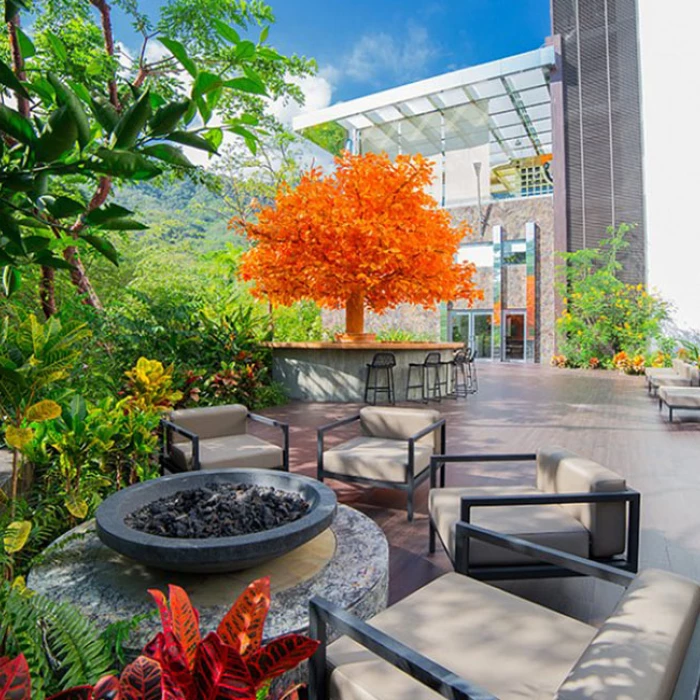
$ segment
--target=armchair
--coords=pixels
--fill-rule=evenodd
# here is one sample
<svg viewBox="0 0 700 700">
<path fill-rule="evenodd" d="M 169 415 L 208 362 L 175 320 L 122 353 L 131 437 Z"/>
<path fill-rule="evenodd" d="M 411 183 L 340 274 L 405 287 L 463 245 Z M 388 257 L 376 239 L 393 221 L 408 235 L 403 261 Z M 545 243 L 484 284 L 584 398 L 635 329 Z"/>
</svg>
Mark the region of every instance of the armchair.
<svg viewBox="0 0 700 700">
<path fill-rule="evenodd" d="M 650 569 L 636 574 L 466 523 L 459 523 L 460 534 L 478 542 L 537 559 L 552 566 L 615 583 L 625 588 L 615 611 L 597 628 L 457 573 L 447 573 L 366 622 L 316 596 L 310 603 L 310 634 L 322 642 L 310 663 L 309 692 L 311 700 L 399 700 L 433 700 L 440 696 L 454 700 L 533 700 L 546 697 L 558 700 L 619 700 L 624 697 L 642 700 L 695 700 L 700 686 L 700 584 L 668 572 Z M 330 644 L 330 630 L 345 635 Z"/>
<path fill-rule="evenodd" d="M 459 523 L 472 524 L 543 545 L 583 558 L 597 560 L 628 571 L 636 571 L 638 564 L 640 513 L 640 494 L 627 486 L 624 479 L 601 465 L 561 448 L 552 447 L 533 454 L 489 455 L 444 455 L 433 461 L 431 472 L 429 552 L 435 552 L 436 534 L 457 571 L 480 579 L 509 579 L 573 575 L 570 569 L 536 561 L 511 549 L 495 548 L 482 542 L 470 545 L 468 539 L 460 535 Z M 443 484 L 445 466 L 458 463 L 499 462 L 534 461 L 536 465 L 537 487 L 467 487 L 437 488 L 438 473 Z"/>
<path fill-rule="evenodd" d="M 161 467 L 176 472 L 205 469 L 244 468 L 257 468 L 289 470 L 289 424 L 249 412 L 245 406 L 238 404 L 229 405 L 177 410 L 172 412 L 168 418 L 161 421 L 162 436 Z M 280 429 L 283 436 L 282 447 L 247 433 L 247 421 L 252 421 Z"/>
<path fill-rule="evenodd" d="M 358 414 L 323 426 L 318 429 L 317 448 L 317 477 L 321 482 L 326 477 L 348 482 L 366 484 L 407 491 L 407 519 L 412 522 L 414 511 L 414 494 L 416 487 L 430 477 L 430 462 L 432 456 L 444 453 L 446 441 L 446 422 L 436 410 L 370 406 L 362 408 Z M 326 450 L 324 443 L 325 435 L 331 430 L 358 421 L 363 434 Z"/>
</svg>

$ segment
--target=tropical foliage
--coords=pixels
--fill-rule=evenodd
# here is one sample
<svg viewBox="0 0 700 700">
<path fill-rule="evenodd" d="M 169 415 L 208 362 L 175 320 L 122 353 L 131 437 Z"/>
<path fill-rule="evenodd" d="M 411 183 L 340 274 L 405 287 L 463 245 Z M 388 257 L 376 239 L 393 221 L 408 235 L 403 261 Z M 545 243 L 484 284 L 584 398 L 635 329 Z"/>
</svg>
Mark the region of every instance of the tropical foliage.
<svg viewBox="0 0 700 700">
<path fill-rule="evenodd" d="M 264 578 L 254 582 L 242 593 L 214 632 L 202 637 L 199 627 L 199 617 L 184 589 L 170 585 L 168 598 L 159 590 L 150 590 L 160 612 L 162 629 L 144 648 L 141 656 L 124 668 L 120 675 L 106 674 L 93 681 L 89 678 L 105 659 L 92 659 L 87 678 L 81 677 L 84 682 L 73 688 L 74 674 L 63 678 L 65 690 L 51 696 L 51 700 L 106 700 L 111 697 L 126 700 L 207 700 L 211 698 L 235 698 L 239 700 L 257 700 L 268 697 L 271 681 L 308 658 L 316 651 L 319 642 L 298 634 L 289 634 L 262 644 L 264 625 L 270 604 L 270 579 Z M 36 697 L 43 678 L 31 678 L 26 654 L 22 652 L 14 659 L 0 658 L 0 700 L 29 700 Z M 99 640 L 93 639 L 93 646 L 98 647 Z"/>
<path fill-rule="evenodd" d="M 609 230 L 610 237 L 602 242 L 600 247 L 561 254 L 559 291 L 564 303 L 564 311 L 557 321 L 560 355 L 555 358 L 554 364 L 576 367 L 589 367 L 593 365 L 615 366 L 626 371 L 636 371 L 640 363 L 643 371 L 652 343 L 662 343 L 663 323 L 668 314 L 668 306 L 662 299 L 646 290 L 642 284 L 634 285 L 624 282 L 621 277 L 622 266 L 618 258 L 628 245 L 624 238 L 631 227 L 623 225 L 616 230 Z M 620 366 L 620 358 L 629 362 L 629 370 Z"/>
<path fill-rule="evenodd" d="M 347 331 L 362 333 L 364 307 L 380 312 L 404 302 L 431 306 L 442 300 L 462 298 L 472 301 L 482 294 L 473 284 L 474 265 L 454 263 L 454 256 L 465 233 L 465 226 L 451 226 L 450 215 L 424 190 L 433 178 L 432 163 L 420 156 L 399 156 L 393 163 L 387 155 L 368 154 L 356 157 L 346 153 L 336 159 L 336 172 L 324 177 L 317 168 L 304 173 L 297 188 L 281 187 L 274 205 L 260 209 L 256 223 L 235 218 L 230 224 L 234 231 L 246 233 L 255 246 L 242 257 L 240 272 L 244 280 L 253 282 L 252 293 L 275 304 L 289 304 L 301 300 L 312 300 L 328 308 L 346 307 L 346 313 L 358 321 Z"/>
</svg>

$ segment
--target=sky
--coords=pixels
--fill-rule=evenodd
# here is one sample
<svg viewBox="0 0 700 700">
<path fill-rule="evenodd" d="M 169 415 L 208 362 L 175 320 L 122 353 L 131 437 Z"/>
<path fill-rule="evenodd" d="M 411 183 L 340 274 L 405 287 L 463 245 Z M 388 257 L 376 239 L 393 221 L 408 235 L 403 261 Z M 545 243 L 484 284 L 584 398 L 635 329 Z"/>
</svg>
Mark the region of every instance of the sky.
<svg viewBox="0 0 700 700">
<path fill-rule="evenodd" d="M 304 108 L 287 105 L 275 105 L 274 112 L 287 123 L 299 110 L 312 111 L 335 103 L 453 70 L 538 48 L 550 31 L 549 0 L 269 0 L 277 19 L 269 34 L 269 43 L 282 53 L 304 55 L 318 61 L 318 75 L 300 81 L 307 100 Z M 127 46 L 134 51 L 138 48 L 138 39 L 133 35 L 133 44 L 128 39 L 131 31 L 123 18 L 116 16 L 115 20 L 117 35 L 126 39 Z M 158 12 L 159 0 L 141 0 L 139 6 L 155 19 Z"/>
</svg>

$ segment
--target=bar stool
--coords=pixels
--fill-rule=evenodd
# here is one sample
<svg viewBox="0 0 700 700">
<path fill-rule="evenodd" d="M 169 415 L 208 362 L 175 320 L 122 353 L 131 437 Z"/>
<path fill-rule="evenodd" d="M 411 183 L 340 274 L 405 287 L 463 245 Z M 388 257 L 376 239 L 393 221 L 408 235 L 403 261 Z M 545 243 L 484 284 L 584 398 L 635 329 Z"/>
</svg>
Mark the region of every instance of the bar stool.
<svg viewBox="0 0 700 700">
<path fill-rule="evenodd" d="M 428 352 L 423 363 L 409 363 L 406 394 L 406 400 L 409 401 L 427 403 L 432 400 L 440 402 L 442 397 L 441 386 L 444 382 L 441 379 L 441 371 L 443 363 L 439 352 Z M 411 390 L 416 390 L 421 389 L 420 399 L 411 398 Z M 411 384 L 412 376 L 416 372 L 418 375 L 418 382 Z"/>
<path fill-rule="evenodd" d="M 470 393 L 469 388 L 470 384 L 469 373 L 469 360 L 467 351 L 463 350 L 457 350 L 454 355 L 453 359 L 449 363 L 452 374 L 452 388 L 450 396 L 454 398 L 466 398 Z"/>
<path fill-rule="evenodd" d="M 475 361 L 477 356 L 477 349 L 470 349 L 467 354 L 468 391 L 469 394 L 478 393 L 478 382 L 477 369 Z"/>
<path fill-rule="evenodd" d="M 364 395 L 364 402 L 376 405 L 377 401 L 377 395 L 386 393 L 390 404 L 395 405 L 395 395 L 394 386 L 393 369 L 396 365 L 396 359 L 393 353 L 387 352 L 380 352 L 375 354 L 371 362 L 366 364 L 367 372 Z M 378 383 L 381 376 L 386 377 L 386 382 L 382 384 Z M 370 403 L 368 397 L 371 390 L 373 393 L 373 401 Z"/>
</svg>

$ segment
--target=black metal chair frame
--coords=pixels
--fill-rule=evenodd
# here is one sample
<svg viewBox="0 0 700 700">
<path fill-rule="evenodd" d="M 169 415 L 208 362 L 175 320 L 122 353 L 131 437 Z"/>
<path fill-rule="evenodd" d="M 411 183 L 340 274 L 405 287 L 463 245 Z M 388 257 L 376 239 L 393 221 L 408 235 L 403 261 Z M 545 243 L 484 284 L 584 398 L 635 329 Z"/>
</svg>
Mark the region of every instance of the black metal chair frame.
<svg viewBox="0 0 700 700">
<path fill-rule="evenodd" d="M 181 471 L 170 457 L 170 450 L 172 443 L 172 432 L 178 433 L 192 442 L 192 464 L 191 471 L 201 470 L 199 447 L 200 438 L 197 434 L 167 419 L 161 419 L 160 423 L 161 435 L 161 446 L 160 459 L 161 471 L 168 470 L 174 472 Z M 289 425 L 281 421 L 249 412 L 247 418 L 254 422 L 281 429 L 283 436 L 283 464 L 277 468 L 283 471 L 289 471 Z"/>
<path fill-rule="evenodd" d="M 478 379 L 476 362 L 477 350 L 472 348 L 467 348 L 467 368 L 469 380 L 469 384 L 468 393 L 473 394 L 478 392 Z"/>
<path fill-rule="evenodd" d="M 469 363 L 469 355 L 467 350 L 462 349 L 456 351 L 452 360 L 447 363 L 452 374 L 452 385 L 451 392 L 447 395 L 451 398 L 467 398 L 471 392 L 470 390 Z"/>
<path fill-rule="evenodd" d="M 426 354 L 424 362 L 420 363 L 409 363 L 408 370 L 406 392 L 406 402 L 418 402 L 426 404 L 431 401 L 440 402 L 442 398 L 441 386 L 446 383 L 442 380 L 441 374 L 442 369 L 445 364 L 441 358 L 440 353 L 434 351 Z M 411 384 L 412 374 L 416 371 L 419 373 L 420 383 Z M 422 391 L 419 399 L 411 398 L 411 390 L 418 390 Z M 430 376 L 431 370 L 433 373 L 433 379 L 431 388 Z M 437 357 L 437 360 L 431 358 Z"/>
<path fill-rule="evenodd" d="M 467 680 L 459 678 L 456 674 L 328 601 L 317 596 L 312 598 L 309 605 L 310 635 L 321 643 L 309 664 L 309 700 L 328 700 L 329 672 L 326 656 L 330 626 L 338 635 L 346 635 L 362 646 L 422 684 L 450 700 L 499 700 L 495 696 Z M 535 558 L 552 568 L 569 570 L 572 575 L 589 576 L 626 587 L 634 580 L 634 574 L 610 565 L 582 558 L 511 536 L 498 533 L 467 523 L 460 523 L 463 536 L 468 539 L 475 539 Z M 698 697 L 700 686 L 700 619 L 696 624 L 673 693 L 672 700 L 692 700 Z"/>
<path fill-rule="evenodd" d="M 339 474 L 324 469 L 324 437 L 327 432 L 334 429 L 360 420 L 360 413 L 319 427 L 317 433 L 317 479 L 323 483 L 325 477 L 347 482 L 401 490 L 407 492 L 407 514 L 409 522 L 413 521 L 414 511 L 414 497 L 415 489 L 424 481 L 430 478 L 431 467 L 426 469 L 418 475 L 414 475 L 415 453 L 415 445 L 418 440 L 436 430 L 440 429 L 441 452 L 444 453 L 446 446 L 446 419 L 440 419 L 407 438 L 408 446 L 408 463 L 405 482 L 386 481 L 364 477 Z"/>
<path fill-rule="evenodd" d="M 546 563 L 476 566 L 469 565 L 469 538 L 464 536 L 464 525 L 470 525 L 472 509 L 478 507 L 511 506 L 590 503 L 627 503 L 626 554 L 608 558 L 591 560 L 622 570 L 636 572 L 638 567 L 640 526 L 640 493 L 627 487 L 624 491 L 572 493 L 543 493 L 516 495 L 490 496 L 483 495 L 465 496 L 461 498 L 460 520 L 457 524 L 454 565 L 454 570 L 481 580 L 505 580 L 558 577 L 577 575 L 566 567 L 557 567 Z M 437 477 L 440 472 L 440 487 L 445 485 L 445 465 L 452 463 L 467 463 L 536 461 L 537 454 L 526 453 L 521 454 L 465 455 L 441 455 L 431 459 L 431 489 L 437 487 Z M 449 550 L 445 545 L 430 515 L 429 532 L 429 553 L 435 553 L 437 535 L 448 554 Z"/>
<path fill-rule="evenodd" d="M 393 373 L 393 369 L 396 365 L 396 359 L 392 352 L 379 352 L 374 355 L 371 363 L 367 363 L 367 375 L 365 383 L 364 402 L 375 406 L 377 402 L 377 394 L 387 393 L 389 404 L 395 405 L 395 390 Z M 378 385 L 379 372 L 386 371 L 387 384 L 383 386 Z M 391 363 L 387 364 L 375 364 L 380 357 L 391 358 Z M 369 402 L 369 391 L 373 390 L 373 401 Z M 375 380 L 370 387 L 370 379 Z"/>
</svg>

